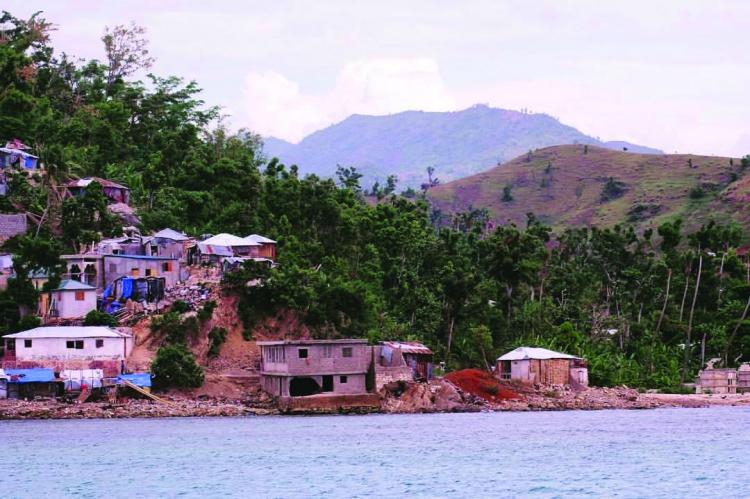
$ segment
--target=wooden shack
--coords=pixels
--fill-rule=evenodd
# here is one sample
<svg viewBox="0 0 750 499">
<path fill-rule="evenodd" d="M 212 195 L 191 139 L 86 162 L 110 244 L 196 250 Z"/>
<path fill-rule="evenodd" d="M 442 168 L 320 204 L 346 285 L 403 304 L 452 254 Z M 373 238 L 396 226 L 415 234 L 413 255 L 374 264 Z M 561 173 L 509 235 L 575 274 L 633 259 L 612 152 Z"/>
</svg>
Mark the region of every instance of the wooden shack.
<svg viewBox="0 0 750 499">
<path fill-rule="evenodd" d="M 546 385 L 569 385 L 577 387 L 584 387 L 588 385 L 588 372 L 586 361 L 579 357 L 542 348 L 520 347 L 497 358 L 496 371 L 501 379 L 522 381 L 532 383 L 538 383 Z"/>
</svg>

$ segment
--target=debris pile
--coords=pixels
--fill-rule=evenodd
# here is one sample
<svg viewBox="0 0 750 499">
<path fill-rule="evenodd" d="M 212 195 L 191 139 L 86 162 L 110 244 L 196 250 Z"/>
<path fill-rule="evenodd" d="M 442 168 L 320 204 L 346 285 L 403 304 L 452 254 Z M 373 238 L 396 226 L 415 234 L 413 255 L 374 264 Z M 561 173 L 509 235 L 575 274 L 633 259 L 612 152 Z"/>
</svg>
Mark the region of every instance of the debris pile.
<svg viewBox="0 0 750 499">
<path fill-rule="evenodd" d="M 482 399 L 465 392 L 444 378 L 432 379 L 429 383 L 422 383 L 402 381 L 397 381 L 384 385 L 381 395 L 381 410 L 388 413 L 416 413 L 439 412 L 476 412 L 487 408 L 487 403 Z"/>
<path fill-rule="evenodd" d="M 466 369 L 458 371 L 452 372 L 446 375 L 446 379 L 463 390 L 492 403 L 498 403 L 509 400 L 518 400 L 523 399 L 522 395 L 511 389 L 488 372 L 477 369 Z"/>
</svg>

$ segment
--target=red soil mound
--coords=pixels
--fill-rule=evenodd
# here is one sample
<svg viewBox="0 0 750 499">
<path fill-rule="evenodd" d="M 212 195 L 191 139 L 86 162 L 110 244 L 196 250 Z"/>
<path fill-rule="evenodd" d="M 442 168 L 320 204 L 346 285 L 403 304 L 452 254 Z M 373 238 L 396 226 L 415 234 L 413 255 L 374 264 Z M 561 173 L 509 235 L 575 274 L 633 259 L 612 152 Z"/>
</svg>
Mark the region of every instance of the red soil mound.
<svg viewBox="0 0 750 499">
<path fill-rule="evenodd" d="M 467 392 L 491 402 L 499 402 L 503 400 L 520 399 L 524 398 L 520 394 L 506 387 L 490 373 L 477 369 L 465 369 L 447 374 L 445 378 L 458 387 Z"/>
</svg>

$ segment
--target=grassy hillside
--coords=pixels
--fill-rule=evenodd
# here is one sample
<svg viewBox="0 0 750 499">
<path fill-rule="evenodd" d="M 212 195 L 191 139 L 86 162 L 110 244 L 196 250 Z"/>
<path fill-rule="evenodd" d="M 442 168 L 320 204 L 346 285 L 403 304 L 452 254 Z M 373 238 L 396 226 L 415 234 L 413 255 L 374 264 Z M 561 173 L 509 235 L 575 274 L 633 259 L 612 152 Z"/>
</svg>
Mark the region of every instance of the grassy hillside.
<svg viewBox="0 0 750 499">
<path fill-rule="evenodd" d="M 491 165 L 499 164 L 531 149 L 560 144 L 591 144 L 621 150 L 625 146 L 630 151 L 657 153 L 661 151 L 621 142 L 603 143 L 545 114 L 531 114 L 478 105 L 456 112 L 432 112 L 410 111 L 384 116 L 353 115 L 341 122 L 307 136 L 297 145 L 273 138 L 265 139 L 264 152 L 268 157 L 277 157 L 286 164 L 298 164 L 302 173 L 314 173 L 324 177 L 334 176 L 337 165 L 357 167 L 364 176 L 361 184 L 368 189 L 376 179 L 382 182 L 390 174 L 397 174 L 401 188 L 408 186 L 417 187 L 426 180 L 426 167 L 435 167 L 437 176 L 444 181 L 461 178 L 481 171 Z"/>
<path fill-rule="evenodd" d="M 527 212 L 532 212 L 553 227 L 594 225 L 609 226 L 627 221 L 642 228 L 653 227 L 670 218 L 678 216 L 685 218 L 689 227 L 697 226 L 713 217 L 722 222 L 732 220 L 745 224 L 750 223 L 750 209 L 746 206 L 750 196 L 750 178 L 738 159 L 689 155 L 639 154 L 621 152 L 588 145 L 586 154 L 583 145 L 566 145 L 545 148 L 518 157 L 507 163 L 476 175 L 442 185 L 430 190 L 427 197 L 439 208 L 447 213 L 476 208 L 488 208 L 493 219 L 503 224 L 509 220 L 522 225 Z"/>
</svg>

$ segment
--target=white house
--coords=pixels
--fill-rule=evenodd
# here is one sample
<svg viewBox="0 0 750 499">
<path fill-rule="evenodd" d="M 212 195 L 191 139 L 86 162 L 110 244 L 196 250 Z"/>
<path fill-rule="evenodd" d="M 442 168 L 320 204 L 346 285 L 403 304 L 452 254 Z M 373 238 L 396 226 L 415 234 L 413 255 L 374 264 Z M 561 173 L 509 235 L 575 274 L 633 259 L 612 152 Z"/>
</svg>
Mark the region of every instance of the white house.
<svg viewBox="0 0 750 499">
<path fill-rule="evenodd" d="M 68 279 L 61 281 L 59 287 L 48 293 L 43 293 L 40 297 L 40 315 L 45 318 L 58 318 L 65 319 L 82 318 L 89 312 L 96 309 L 97 305 L 97 296 L 95 287 L 73 280 Z"/>
<path fill-rule="evenodd" d="M 586 362 L 583 358 L 542 348 L 526 347 L 520 347 L 497 358 L 496 371 L 501 379 L 512 380 L 550 385 L 570 385 L 584 387 L 588 385 L 588 371 Z"/>
<path fill-rule="evenodd" d="M 4 361 L 34 361 L 103 360 L 118 361 L 125 360 L 133 348 L 133 339 L 131 334 L 108 327 L 102 326 L 55 326 L 51 327 L 41 327 L 5 336 L 5 354 Z"/>
</svg>

